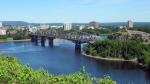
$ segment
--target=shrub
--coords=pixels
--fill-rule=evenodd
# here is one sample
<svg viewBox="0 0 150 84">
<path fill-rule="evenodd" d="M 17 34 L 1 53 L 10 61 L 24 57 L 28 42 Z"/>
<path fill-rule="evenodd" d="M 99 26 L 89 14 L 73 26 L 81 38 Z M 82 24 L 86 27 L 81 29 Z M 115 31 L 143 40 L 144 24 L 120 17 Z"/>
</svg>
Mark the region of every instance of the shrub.
<svg viewBox="0 0 150 84">
<path fill-rule="evenodd" d="M 56 75 L 48 74 L 48 72 L 43 70 L 34 70 L 29 67 L 30 66 L 24 65 L 24 66 L 20 64 L 18 60 L 17 59 L 13 57 L 9 57 L 1 54 L 0 57 L 0 83 L 3 84 L 92 84 L 93 82 L 92 78 L 89 75 L 85 70 L 85 67 L 82 68 L 80 72 L 72 73 L 74 74 L 64 75 Z M 112 84 L 110 83 L 111 79 L 108 81 L 105 77 L 103 81 L 107 80 L 106 81 L 107 84 Z M 102 82 L 98 82 L 98 84 L 103 84 Z"/>
</svg>

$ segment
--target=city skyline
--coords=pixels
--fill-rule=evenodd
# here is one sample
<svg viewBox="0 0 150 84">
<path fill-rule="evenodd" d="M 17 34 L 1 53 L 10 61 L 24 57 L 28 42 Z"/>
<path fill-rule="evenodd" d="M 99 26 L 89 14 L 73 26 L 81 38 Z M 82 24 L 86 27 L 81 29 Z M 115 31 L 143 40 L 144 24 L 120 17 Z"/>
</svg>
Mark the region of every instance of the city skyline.
<svg viewBox="0 0 150 84">
<path fill-rule="evenodd" d="M 52 0 L 38 1 L 38 2 L 35 0 L 21 0 L 23 1 L 17 0 L 11 0 L 13 1 L 7 0 L 2 0 L 0 4 L 0 11 L 1 9 L 0 17 L 0 21 L 24 21 L 38 23 L 50 23 L 55 22 L 53 23 L 70 22 L 74 23 L 77 22 L 86 23 L 90 21 L 105 22 L 125 22 L 129 20 L 131 20 L 135 22 L 150 22 L 150 15 L 149 17 L 150 13 L 150 7 L 149 5 L 150 1 L 148 0 L 137 1 L 133 0 L 77 0 L 73 1 L 67 0 Z"/>
</svg>

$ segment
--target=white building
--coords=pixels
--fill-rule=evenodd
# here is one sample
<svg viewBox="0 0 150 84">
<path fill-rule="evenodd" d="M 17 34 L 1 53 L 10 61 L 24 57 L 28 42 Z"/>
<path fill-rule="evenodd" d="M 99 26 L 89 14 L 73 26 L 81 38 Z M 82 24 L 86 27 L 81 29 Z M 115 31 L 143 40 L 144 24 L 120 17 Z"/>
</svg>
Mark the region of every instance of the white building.
<svg viewBox="0 0 150 84">
<path fill-rule="evenodd" d="M 64 23 L 64 30 L 71 30 L 72 28 L 72 24 L 70 23 Z"/>
<path fill-rule="evenodd" d="M 127 26 L 119 26 L 116 28 L 123 29 L 125 28 L 126 30 Z"/>
<path fill-rule="evenodd" d="M 91 26 L 89 26 L 88 29 L 95 29 L 95 27 Z"/>
<path fill-rule="evenodd" d="M 3 27 L 2 22 L 0 22 L 0 28 Z"/>
<path fill-rule="evenodd" d="M 34 26 L 28 25 L 28 28 L 30 32 L 35 33 L 38 29 L 38 28 Z"/>
<path fill-rule="evenodd" d="M 4 29 L 0 29 L 0 35 L 6 35 L 6 30 Z"/>
<path fill-rule="evenodd" d="M 39 29 L 36 27 L 30 27 L 29 30 L 30 32 L 34 33 Z"/>
<path fill-rule="evenodd" d="M 52 29 L 56 29 L 63 28 L 63 26 L 58 26 L 54 25 L 49 27 Z"/>
<path fill-rule="evenodd" d="M 40 29 L 48 29 L 50 26 L 46 24 L 41 24 L 40 27 Z"/>
<path fill-rule="evenodd" d="M 81 25 L 79 28 L 79 30 L 81 30 L 85 28 L 86 26 L 85 25 Z"/>
</svg>

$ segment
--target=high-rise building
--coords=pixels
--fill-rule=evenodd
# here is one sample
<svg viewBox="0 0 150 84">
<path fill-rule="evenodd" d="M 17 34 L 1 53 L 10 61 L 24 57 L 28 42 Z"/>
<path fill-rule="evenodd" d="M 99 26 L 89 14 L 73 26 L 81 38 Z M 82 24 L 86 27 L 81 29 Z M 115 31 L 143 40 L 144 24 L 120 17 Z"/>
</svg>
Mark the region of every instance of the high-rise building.
<svg viewBox="0 0 150 84">
<path fill-rule="evenodd" d="M 133 28 L 133 22 L 130 20 L 129 19 L 127 27 L 129 28 Z"/>
<path fill-rule="evenodd" d="M 70 23 L 64 23 L 64 30 L 71 30 L 72 28 L 72 24 Z"/>
<path fill-rule="evenodd" d="M 99 28 L 99 23 L 95 21 L 93 21 L 89 23 L 89 27 L 93 27 L 95 30 L 95 28 Z"/>
</svg>

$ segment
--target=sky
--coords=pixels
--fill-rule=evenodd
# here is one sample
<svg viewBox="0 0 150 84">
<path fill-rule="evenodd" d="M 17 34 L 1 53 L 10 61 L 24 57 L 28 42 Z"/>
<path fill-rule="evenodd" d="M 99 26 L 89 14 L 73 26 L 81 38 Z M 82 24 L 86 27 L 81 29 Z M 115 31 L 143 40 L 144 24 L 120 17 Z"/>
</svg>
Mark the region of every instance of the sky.
<svg viewBox="0 0 150 84">
<path fill-rule="evenodd" d="M 81 22 L 81 23 L 93 21 L 104 22 L 125 22 L 128 20 L 132 20 L 138 22 L 150 22 L 150 0 L 0 0 L 0 21 L 18 21 L 37 22 L 46 23 L 65 22 Z"/>
</svg>

